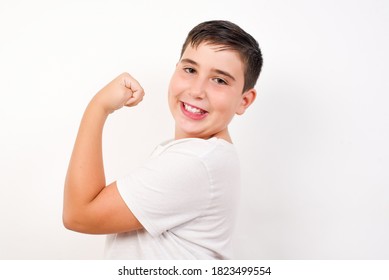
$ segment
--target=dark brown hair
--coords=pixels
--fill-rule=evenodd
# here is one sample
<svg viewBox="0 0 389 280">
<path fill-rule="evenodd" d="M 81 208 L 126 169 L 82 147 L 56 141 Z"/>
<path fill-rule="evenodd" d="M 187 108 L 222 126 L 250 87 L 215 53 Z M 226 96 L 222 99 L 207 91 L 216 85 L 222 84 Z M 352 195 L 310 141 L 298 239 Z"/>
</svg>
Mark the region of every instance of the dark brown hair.
<svg viewBox="0 0 389 280">
<path fill-rule="evenodd" d="M 262 54 L 257 41 L 249 34 L 232 22 L 220 20 L 214 20 L 201 23 L 193 28 L 189 33 L 183 45 L 181 53 L 181 58 L 189 43 L 193 47 L 198 47 L 200 44 L 205 42 L 214 45 L 221 46 L 220 50 L 235 50 L 240 56 L 244 65 L 244 83 L 243 92 L 254 87 L 260 74 L 263 62 Z"/>
</svg>

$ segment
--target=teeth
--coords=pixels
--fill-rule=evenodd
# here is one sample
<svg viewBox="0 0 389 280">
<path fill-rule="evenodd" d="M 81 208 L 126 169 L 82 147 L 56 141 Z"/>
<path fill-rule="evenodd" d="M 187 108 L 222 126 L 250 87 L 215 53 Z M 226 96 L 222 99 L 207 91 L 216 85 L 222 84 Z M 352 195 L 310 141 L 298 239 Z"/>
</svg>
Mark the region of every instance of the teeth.
<svg viewBox="0 0 389 280">
<path fill-rule="evenodd" d="M 201 114 L 202 112 L 203 111 L 197 108 L 192 107 L 189 105 L 185 103 L 184 102 L 184 106 L 187 111 L 197 114 Z"/>
</svg>

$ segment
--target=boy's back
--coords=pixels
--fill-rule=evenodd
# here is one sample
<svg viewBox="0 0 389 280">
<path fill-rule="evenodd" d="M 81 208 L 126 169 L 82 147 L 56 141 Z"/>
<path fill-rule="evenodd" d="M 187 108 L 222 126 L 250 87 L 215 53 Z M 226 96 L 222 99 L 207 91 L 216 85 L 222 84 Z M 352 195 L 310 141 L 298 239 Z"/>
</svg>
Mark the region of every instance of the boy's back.
<svg viewBox="0 0 389 280">
<path fill-rule="evenodd" d="M 213 138 L 207 140 L 199 139 L 185 139 L 172 141 L 159 146 L 153 153 L 145 164 L 134 170 L 126 177 L 117 181 L 118 190 L 128 206 L 144 227 L 140 230 L 113 235 L 107 238 L 106 257 L 116 259 L 231 259 L 231 235 L 233 227 L 234 215 L 239 184 L 239 166 L 236 152 L 233 145 L 221 139 Z"/>
</svg>

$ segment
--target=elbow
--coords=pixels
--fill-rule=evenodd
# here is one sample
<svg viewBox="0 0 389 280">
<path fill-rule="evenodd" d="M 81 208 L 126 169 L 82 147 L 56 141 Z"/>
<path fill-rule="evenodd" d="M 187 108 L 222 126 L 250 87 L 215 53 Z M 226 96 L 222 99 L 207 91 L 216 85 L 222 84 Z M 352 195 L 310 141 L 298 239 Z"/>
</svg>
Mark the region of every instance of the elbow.
<svg viewBox="0 0 389 280">
<path fill-rule="evenodd" d="M 76 220 L 73 216 L 68 213 L 64 211 L 62 217 L 62 221 L 65 228 L 69 230 L 76 231 L 77 231 L 77 224 L 78 224 Z"/>
<path fill-rule="evenodd" d="M 69 230 L 81 233 L 91 234 L 95 234 L 98 233 L 94 231 L 94 220 L 87 212 L 79 211 L 63 211 L 62 219 L 64 227 Z"/>
<path fill-rule="evenodd" d="M 83 227 L 84 227 L 82 222 L 79 218 L 79 215 L 76 214 L 69 211 L 64 211 L 62 217 L 62 221 L 65 228 L 72 231 L 80 232 L 84 232 Z"/>
</svg>

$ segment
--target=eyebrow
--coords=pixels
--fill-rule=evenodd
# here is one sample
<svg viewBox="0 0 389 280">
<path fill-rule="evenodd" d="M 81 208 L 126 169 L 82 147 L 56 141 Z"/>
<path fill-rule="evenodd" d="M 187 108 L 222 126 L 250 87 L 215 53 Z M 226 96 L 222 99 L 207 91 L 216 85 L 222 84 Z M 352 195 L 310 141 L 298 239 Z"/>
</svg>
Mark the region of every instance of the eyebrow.
<svg viewBox="0 0 389 280">
<path fill-rule="evenodd" d="M 212 70 L 217 73 L 225 76 L 228 77 L 234 81 L 236 81 L 236 80 L 232 75 L 225 71 L 218 69 L 213 68 Z M 180 62 L 183 63 L 187 63 L 197 66 L 199 66 L 199 64 L 195 61 L 191 59 L 187 58 L 182 58 Z"/>
</svg>

